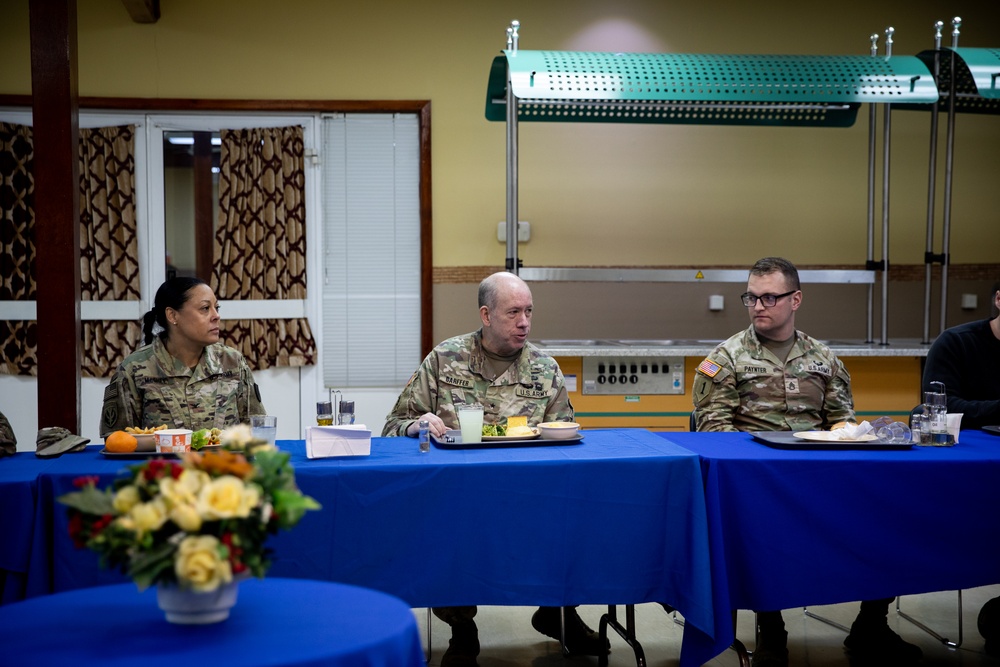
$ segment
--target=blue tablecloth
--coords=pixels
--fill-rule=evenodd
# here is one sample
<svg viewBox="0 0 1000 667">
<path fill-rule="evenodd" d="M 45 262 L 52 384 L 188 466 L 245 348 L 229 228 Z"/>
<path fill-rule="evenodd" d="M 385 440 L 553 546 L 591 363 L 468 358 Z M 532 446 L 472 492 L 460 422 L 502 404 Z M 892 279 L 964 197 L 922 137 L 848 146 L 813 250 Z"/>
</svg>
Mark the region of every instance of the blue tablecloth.
<svg viewBox="0 0 1000 667">
<path fill-rule="evenodd" d="M 588 430 L 580 444 L 420 452 L 412 438 L 375 438 L 370 457 L 308 460 L 301 441 L 281 441 L 278 446 L 291 452 L 299 487 L 323 504 L 323 511 L 308 513 L 297 528 L 270 541 L 277 557 L 270 575 L 351 583 L 387 592 L 415 607 L 449 605 L 552 605 L 669 602 L 686 618 L 682 664 L 699 665 L 720 650 L 712 641 L 719 621 L 727 624 L 728 607 L 720 616 L 713 608 L 707 516 L 698 456 L 644 430 Z M 106 485 L 128 461 L 102 456 L 96 446 L 46 462 L 24 453 L 0 462 L 0 505 L 30 503 L 17 518 L 0 517 L 0 567 L 7 569 L 6 600 L 123 581 L 121 575 L 99 570 L 95 554 L 74 549 L 67 535 L 65 514 L 53 498 L 71 490 L 74 477 L 96 473 Z"/>
<path fill-rule="evenodd" d="M 294 667 L 421 667 L 425 664 L 414 614 L 404 602 L 383 593 L 335 583 L 271 578 L 241 582 L 237 603 L 225 622 L 204 626 L 170 625 L 157 605 L 155 588 L 140 594 L 132 583 L 38 597 L 0 607 L 0 665 L 89 665 L 135 667 L 224 664 L 251 667 L 277 666 Z"/>
<path fill-rule="evenodd" d="M 717 618 L 716 648 L 725 647 L 733 637 L 731 624 L 725 622 L 725 609 L 767 610 L 888 597 L 1000 583 L 1000 518 L 995 491 L 1000 475 L 1000 437 L 979 431 L 962 431 L 958 445 L 948 448 L 918 447 L 902 450 L 838 451 L 816 450 L 792 451 L 771 448 L 742 433 L 662 433 L 662 438 L 701 455 L 709 523 L 711 527 L 712 572 Z"/>
</svg>

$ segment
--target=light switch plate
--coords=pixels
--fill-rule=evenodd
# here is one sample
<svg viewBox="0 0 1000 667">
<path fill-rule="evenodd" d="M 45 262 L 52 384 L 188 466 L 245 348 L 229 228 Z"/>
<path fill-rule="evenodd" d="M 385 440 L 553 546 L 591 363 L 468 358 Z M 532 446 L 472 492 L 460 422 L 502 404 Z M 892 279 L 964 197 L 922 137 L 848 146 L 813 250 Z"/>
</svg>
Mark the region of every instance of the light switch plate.
<svg viewBox="0 0 1000 667">
<path fill-rule="evenodd" d="M 530 222 L 526 221 L 519 221 L 518 226 L 518 243 L 524 243 L 530 241 Z M 506 243 L 507 237 L 506 233 L 507 223 L 504 221 L 500 221 L 497 226 L 497 238 L 499 242 Z"/>
</svg>

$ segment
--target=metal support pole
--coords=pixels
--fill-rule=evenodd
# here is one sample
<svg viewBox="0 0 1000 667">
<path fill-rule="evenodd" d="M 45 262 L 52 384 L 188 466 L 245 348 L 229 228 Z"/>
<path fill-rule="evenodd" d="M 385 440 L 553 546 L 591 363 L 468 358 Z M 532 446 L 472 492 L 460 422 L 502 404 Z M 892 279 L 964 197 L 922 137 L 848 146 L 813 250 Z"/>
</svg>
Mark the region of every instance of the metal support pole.
<svg viewBox="0 0 1000 667">
<path fill-rule="evenodd" d="M 867 231 L 866 268 L 870 268 L 874 260 L 874 231 L 876 152 L 876 108 L 874 104 L 869 104 L 868 171 Z M 866 343 L 873 343 L 874 291 L 874 283 L 867 285 L 867 310 Z M 877 56 L 877 49 L 878 33 L 872 33 L 870 37 L 872 58 Z"/>
<path fill-rule="evenodd" d="M 950 85 L 948 105 L 948 118 L 946 152 L 944 201 L 943 214 L 942 255 L 940 309 L 940 332 L 944 331 L 947 326 L 948 267 L 950 262 L 950 232 L 954 150 L 955 113 L 957 92 L 956 77 L 956 65 L 957 57 L 954 51 L 950 51 Z M 956 16 L 952 22 L 953 27 L 952 36 L 952 49 L 957 48 L 961 18 Z"/>
<path fill-rule="evenodd" d="M 513 90 L 509 66 L 507 76 L 506 105 L 506 118 L 507 138 L 506 147 L 507 167 L 506 174 L 507 190 L 506 213 L 506 270 L 517 275 L 520 267 L 518 256 L 518 119 L 517 109 L 518 102 Z M 513 21 L 507 31 L 508 37 L 508 49 L 512 57 L 516 57 L 519 22 Z"/>
<path fill-rule="evenodd" d="M 922 338 L 921 342 L 927 345 L 930 341 L 930 319 L 933 254 L 933 240 L 935 207 L 936 175 L 939 109 L 939 101 L 935 101 L 932 106 L 931 113 L 928 188 L 927 219 L 926 225 L 924 307 Z M 935 48 L 933 77 L 935 82 L 939 80 L 940 66 L 941 31 L 944 25 L 942 21 L 938 21 L 934 24 L 935 32 Z"/>
<path fill-rule="evenodd" d="M 888 295 L 889 261 L 889 223 L 890 185 L 890 155 L 891 133 L 891 104 L 886 104 L 884 116 L 883 153 L 882 221 L 882 254 L 881 299 L 881 337 L 880 344 L 888 346 Z M 886 56 L 891 58 L 894 28 L 888 27 L 886 31 Z"/>
</svg>

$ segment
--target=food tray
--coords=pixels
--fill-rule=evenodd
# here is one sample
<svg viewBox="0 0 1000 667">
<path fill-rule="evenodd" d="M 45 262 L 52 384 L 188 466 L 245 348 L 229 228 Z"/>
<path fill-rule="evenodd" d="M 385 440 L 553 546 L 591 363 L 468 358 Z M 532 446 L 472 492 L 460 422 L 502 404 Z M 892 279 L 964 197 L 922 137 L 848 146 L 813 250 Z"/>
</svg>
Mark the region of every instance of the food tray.
<svg viewBox="0 0 1000 667">
<path fill-rule="evenodd" d="M 912 442 L 898 443 L 892 443 L 879 440 L 860 441 L 842 440 L 816 441 L 800 438 L 790 431 L 751 431 L 750 433 L 757 441 L 774 448 L 796 450 L 881 450 L 910 449 L 914 446 Z"/>
<path fill-rule="evenodd" d="M 984 426 L 983 425 L 982 430 L 995 435 L 1000 435 L 1000 426 L 992 425 Z"/>
<path fill-rule="evenodd" d="M 546 446 L 559 445 L 572 445 L 579 444 L 583 439 L 583 433 L 578 433 L 575 437 L 563 439 L 548 439 L 539 437 L 519 436 L 485 436 L 483 442 L 466 444 L 462 443 L 461 433 L 460 429 L 453 429 L 446 432 L 442 438 L 432 435 L 431 440 L 436 447 L 443 449 L 469 449 Z"/>
<path fill-rule="evenodd" d="M 153 457 L 176 458 L 179 456 L 175 453 L 148 451 L 118 452 L 109 452 L 106 448 L 102 448 L 99 453 L 105 456 L 113 458 L 140 459 L 144 459 Z M 197 450 L 192 448 L 192 451 L 196 452 L 217 451 L 221 449 L 221 445 L 210 445 Z"/>
</svg>

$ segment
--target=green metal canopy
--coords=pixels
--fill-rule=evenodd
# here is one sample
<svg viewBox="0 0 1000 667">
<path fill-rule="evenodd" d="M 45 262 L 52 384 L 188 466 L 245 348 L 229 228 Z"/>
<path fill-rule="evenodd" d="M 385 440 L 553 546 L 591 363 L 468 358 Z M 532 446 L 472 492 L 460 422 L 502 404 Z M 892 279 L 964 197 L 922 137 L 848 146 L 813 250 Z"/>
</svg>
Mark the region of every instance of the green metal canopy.
<svg viewBox="0 0 1000 667">
<path fill-rule="evenodd" d="M 939 91 L 926 65 L 918 57 L 661 54 L 506 50 L 493 61 L 487 90 L 486 119 L 505 122 L 508 75 L 518 106 L 518 121 L 681 124 L 816 126 L 848 127 L 854 124 L 860 103 L 935 103 Z"/>
<path fill-rule="evenodd" d="M 951 93 L 952 79 L 950 57 L 953 53 L 956 58 L 954 82 L 955 90 L 955 112 L 1000 115 L 1000 48 L 960 48 L 956 47 L 923 51 L 917 55 L 932 72 L 936 72 L 941 105 L 945 105 Z M 931 104 L 904 105 L 903 109 L 928 110 Z"/>
</svg>

